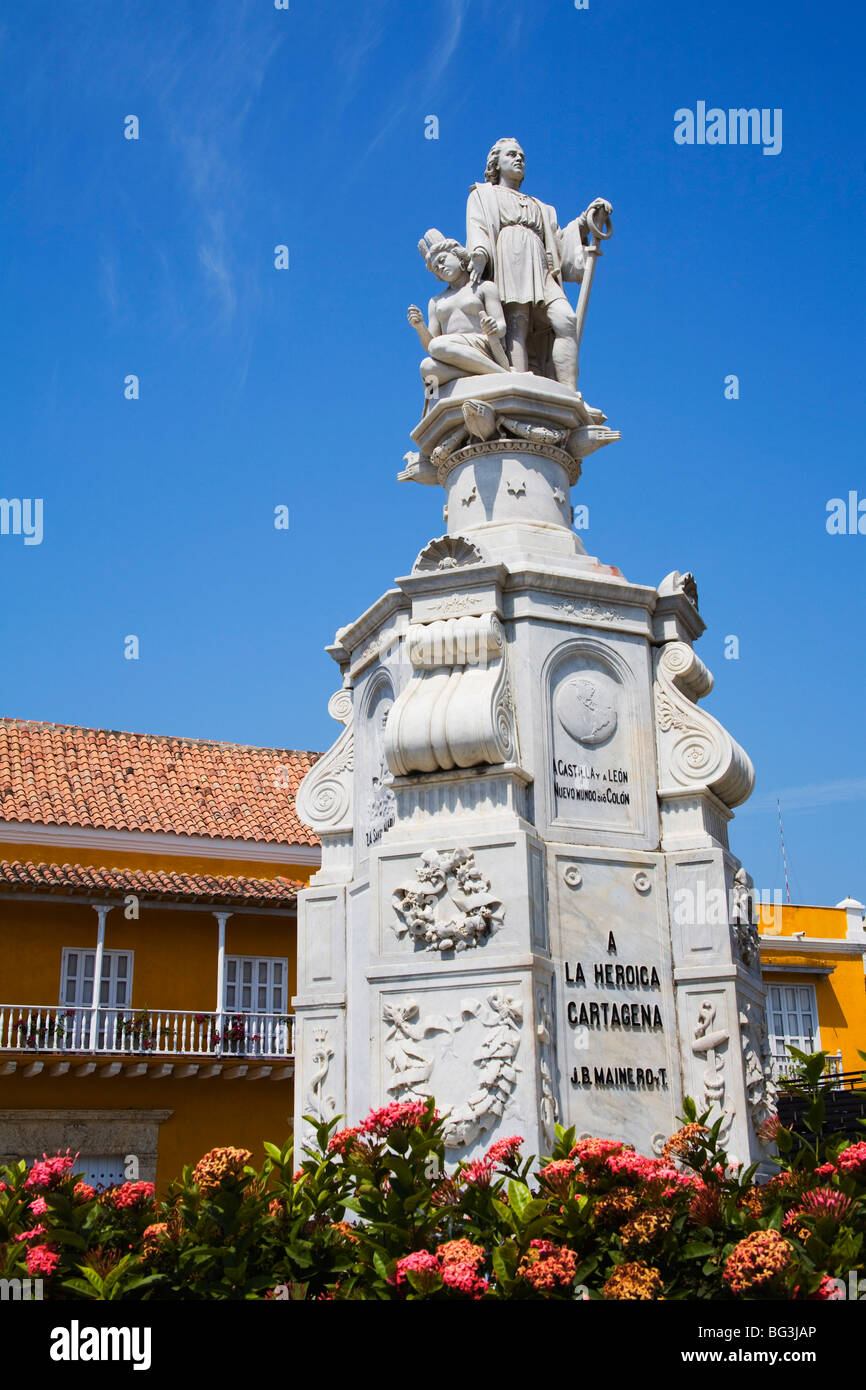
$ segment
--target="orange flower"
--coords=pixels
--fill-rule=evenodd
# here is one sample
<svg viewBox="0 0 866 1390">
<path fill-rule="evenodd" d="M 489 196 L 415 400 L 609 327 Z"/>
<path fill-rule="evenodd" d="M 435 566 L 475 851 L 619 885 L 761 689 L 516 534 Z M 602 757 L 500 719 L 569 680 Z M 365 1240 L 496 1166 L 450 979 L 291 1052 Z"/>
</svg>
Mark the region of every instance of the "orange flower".
<svg viewBox="0 0 866 1390">
<path fill-rule="evenodd" d="M 640 1261 L 625 1262 L 618 1266 L 609 1277 L 602 1290 L 604 1297 L 611 1300 L 631 1300 L 650 1301 L 662 1299 L 663 1282 L 659 1270 Z"/>
<path fill-rule="evenodd" d="M 662 1157 L 666 1159 L 677 1157 L 685 1159 L 699 1152 L 699 1147 L 697 1142 L 701 1136 L 709 1133 L 707 1127 L 695 1122 L 686 1125 L 675 1132 L 667 1141 L 662 1150 Z"/>
<path fill-rule="evenodd" d="M 672 1222 L 672 1212 L 656 1208 L 649 1208 L 639 1213 L 623 1227 L 620 1234 L 624 1251 L 630 1255 L 642 1253 L 658 1247 L 662 1244 Z"/>
<path fill-rule="evenodd" d="M 471 1265 L 473 1269 L 477 1269 L 485 1261 L 485 1251 L 483 1247 L 472 1243 L 465 1238 L 451 1240 L 439 1246 L 436 1252 L 443 1264 L 450 1264 L 465 1263 Z"/>
<path fill-rule="evenodd" d="M 742 1295 L 757 1291 L 768 1291 L 791 1266 L 792 1247 L 778 1231 L 764 1230 L 751 1233 L 736 1245 L 725 1263 L 723 1277 L 735 1295 Z"/>
<path fill-rule="evenodd" d="M 225 1181 L 231 1178 L 238 1179 L 243 1175 L 244 1168 L 252 1156 L 249 1150 L 228 1147 L 219 1147 L 211 1150 L 200 1159 L 193 1171 L 193 1182 L 204 1192 L 219 1190 Z"/>
</svg>

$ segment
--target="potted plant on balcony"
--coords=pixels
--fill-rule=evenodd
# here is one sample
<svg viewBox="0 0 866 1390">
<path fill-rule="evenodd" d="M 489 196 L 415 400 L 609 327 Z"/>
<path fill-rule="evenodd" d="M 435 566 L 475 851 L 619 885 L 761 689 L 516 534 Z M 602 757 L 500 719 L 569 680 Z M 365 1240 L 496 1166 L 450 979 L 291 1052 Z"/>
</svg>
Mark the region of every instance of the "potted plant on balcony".
<svg viewBox="0 0 866 1390">
<path fill-rule="evenodd" d="M 23 1049 L 52 1049 L 61 1047 L 72 1028 L 72 1021 L 75 1011 L 71 1009 L 62 1014 L 47 1014 L 38 1024 L 19 1016 L 14 1025 L 18 1035 L 18 1045 Z"/>
<path fill-rule="evenodd" d="M 221 1030 L 217 1025 L 219 1020 L 213 1014 L 194 1014 L 195 1022 L 200 1028 L 207 1030 L 208 1044 L 211 1049 L 216 1049 L 222 1046 L 223 1050 L 238 1054 L 248 1051 L 260 1041 L 260 1034 L 248 1032 L 249 1019 L 245 1014 L 223 1014 Z"/>
<path fill-rule="evenodd" d="M 120 1036 L 124 1041 L 130 1043 L 132 1052 L 151 1051 L 164 1048 L 175 1039 L 175 1031 L 163 1023 L 156 1024 L 152 1015 L 146 1007 L 129 1016 L 118 1018 L 117 1029 Z"/>
</svg>

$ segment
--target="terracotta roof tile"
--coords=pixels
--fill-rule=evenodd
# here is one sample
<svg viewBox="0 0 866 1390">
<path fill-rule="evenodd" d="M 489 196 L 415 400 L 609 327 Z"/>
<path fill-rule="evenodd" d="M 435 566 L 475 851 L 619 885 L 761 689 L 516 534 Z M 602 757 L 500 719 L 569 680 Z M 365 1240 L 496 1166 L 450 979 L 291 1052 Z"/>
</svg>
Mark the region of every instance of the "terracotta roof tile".
<svg viewBox="0 0 866 1390">
<path fill-rule="evenodd" d="M 301 780 L 320 754 L 313 752 L 242 745 L 0 718 L 0 819 L 116 830 L 143 831 L 284 844 L 318 845 L 318 837 L 296 817 L 295 794 Z"/>
<path fill-rule="evenodd" d="M 62 896 L 81 895 L 120 898 L 129 893 L 135 894 L 145 903 L 150 899 L 258 906 L 285 907 L 294 904 L 297 892 L 304 884 L 285 877 L 275 877 L 270 879 L 96 867 L 76 864 L 55 864 L 0 860 L 0 893 L 21 891 Z"/>
</svg>

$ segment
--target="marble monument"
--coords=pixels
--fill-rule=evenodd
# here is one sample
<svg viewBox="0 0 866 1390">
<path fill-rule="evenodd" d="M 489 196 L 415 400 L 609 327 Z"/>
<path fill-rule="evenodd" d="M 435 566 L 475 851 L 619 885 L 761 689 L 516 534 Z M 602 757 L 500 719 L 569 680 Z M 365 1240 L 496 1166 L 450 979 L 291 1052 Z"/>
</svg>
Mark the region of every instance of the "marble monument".
<svg viewBox="0 0 866 1390">
<path fill-rule="evenodd" d="M 685 1094 L 721 1121 L 727 1150 L 744 1164 L 762 1159 L 760 1128 L 773 1103 L 763 990 L 751 916 L 750 879 L 729 847 L 728 822 L 753 788 L 753 768 L 745 752 L 702 705 L 713 678 L 693 647 L 704 630 L 693 575 L 672 570 L 657 586 L 633 583 L 616 567 L 588 554 L 572 525 L 571 495 L 585 459 L 620 438 L 577 388 L 580 348 L 597 260 L 612 229 L 612 207 L 600 197 L 562 228 L 553 207 L 523 192 L 525 152 L 509 137 L 492 146 L 483 179 L 469 193 L 464 241 L 429 228 L 418 243 L 426 266 L 439 283 L 425 315 L 413 304 L 407 314 L 422 347 L 423 410 L 399 479 L 445 490 L 444 531 L 421 546 L 405 575 L 337 635 L 328 649 L 342 677 L 328 708 L 343 730 L 299 788 L 297 812 L 322 838 L 322 866 L 300 898 L 296 1024 L 296 1133 L 303 1136 L 306 1116 L 356 1123 L 373 1106 L 432 1094 L 444 1116 L 451 1159 L 480 1153 L 495 1137 L 520 1132 L 528 1152 L 549 1150 L 557 1122 L 654 1152 L 677 1125 Z M 568 283 L 581 285 L 575 309 L 565 293 Z M 730 905 L 721 915 L 704 910 L 713 901 Z"/>
</svg>

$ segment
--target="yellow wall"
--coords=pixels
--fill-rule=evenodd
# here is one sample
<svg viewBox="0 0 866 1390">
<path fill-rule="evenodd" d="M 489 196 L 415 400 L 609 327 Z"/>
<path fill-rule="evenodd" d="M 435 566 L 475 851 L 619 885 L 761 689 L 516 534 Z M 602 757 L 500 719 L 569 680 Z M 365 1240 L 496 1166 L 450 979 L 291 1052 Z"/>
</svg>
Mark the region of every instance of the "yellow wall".
<svg viewBox="0 0 866 1390">
<path fill-rule="evenodd" d="M 767 976 L 767 983 L 774 985 L 815 985 L 821 1050 L 831 1053 L 842 1052 L 843 1071 L 863 1070 L 865 1064 L 857 1049 L 866 1050 L 866 980 L 862 956 L 834 951 L 831 943 L 821 953 L 798 951 L 796 941 L 790 940 L 794 933 L 804 932 L 807 939 L 833 941 L 846 939 L 847 915 L 844 909 L 784 904 L 781 908 L 762 906 L 759 926 L 763 967 L 791 965 L 833 969 L 829 976 L 800 972 Z"/>
<path fill-rule="evenodd" d="M 263 1159 L 263 1140 L 282 1144 L 291 1130 L 293 1081 L 200 1078 L 101 1077 L 98 1071 L 87 1077 L 38 1075 L 24 1078 L 20 1068 L 12 1075 L 0 1078 L 0 1109 L 171 1109 L 173 1114 L 160 1129 L 157 1182 L 161 1186 L 212 1147 L 229 1144 L 250 1149 L 257 1163 Z M 126 921 L 122 903 L 107 914 L 105 949 L 134 951 L 131 1009 L 212 1011 L 216 1008 L 218 926 L 211 907 L 184 909 L 175 905 L 149 906 L 145 898 L 137 921 Z M 63 894 L 34 894 L 17 900 L 0 893 L 0 1004 L 55 1006 L 59 1000 L 63 948 L 95 949 L 98 917 L 93 907 L 64 901 Z M 104 849 L 0 843 L 0 858 L 264 878 L 282 876 L 306 882 L 315 868 L 277 861 L 259 862 Z M 226 952 L 230 955 L 277 956 L 288 959 L 287 1012 L 296 986 L 296 921 L 294 913 L 261 915 L 253 911 L 232 913 L 226 925 Z M 100 1054 L 101 1065 L 112 1060 L 110 1054 Z M 170 1059 L 182 1065 L 183 1055 Z"/>
<path fill-rule="evenodd" d="M 292 1129 L 293 1081 L 226 1079 L 220 1076 L 202 1080 L 195 1078 L 154 1080 L 146 1076 L 131 1081 L 122 1074 L 107 1080 L 95 1073 L 88 1078 L 23 1077 L 20 1072 L 0 1079 L 0 1108 L 69 1110 L 80 1109 L 168 1109 L 174 1112 L 160 1127 L 157 1184 L 160 1190 L 189 1163 L 193 1163 L 212 1147 L 229 1145 L 249 1149 L 257 1165 L 264 1160 L 263 1142 L 267 1140 L 282 1146 Z"/>
<path fill-rule="evenodd" d="M 847 927 L 847 916 L 843 909 L 813 906 L 761 904 L 759 914 L 759 931 L 762 936 L 790 936 L 797 932 L 804 931 L 808 937 L 845 939 Z"/>
<path fill-rule="evenodd" d="M 132 1008 L 212 1011 L 216 1007 L 218 923 L 209 910 L 147 907 L 143 902 L 138 921 L 125 921 L 122 905 L 111 910 L 106 918 L 105 949 L 134 951 Z M 0 894 L 0 1004 L 56 1005 L 59 1000 L 63 948 L 95 949 L 98 916 L 92 907 L 34 895 L 32 901 L 7 900 Z M 228 954 L 288 957 L 288 1000 L 295 991 L 296 965 L 295 915 L 276 916 L 239 913 L 231 916 L 226 925 L 226 950 Z"/>
<path fill-rule="evenodd" d="M 4 842 L 0 838 L 0 860 L 42 862 L 63 864 L 69 862 L 99 867 L 144 869 L 192 874 L 201 873 L 239 877 L 273 878 L 279 876 L 307 882 L 316 866 L 293 864 L 290 859 L 252 860 L 211 857 L 204 852 L 196 855 L 174 855 L 160 848 L 119 851 L 98 845 L 69 848 L 56 844 L 27 844 Z"/>
</svg>

